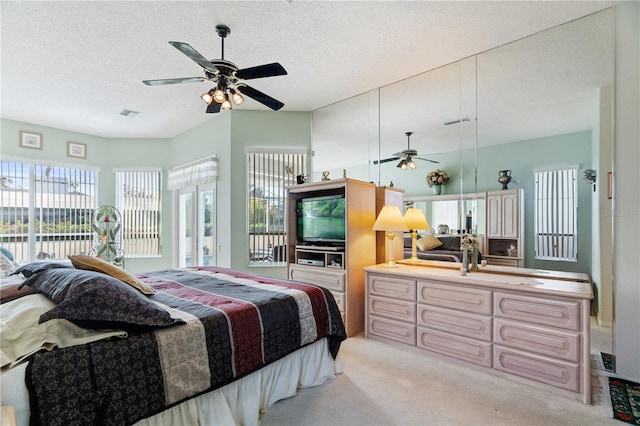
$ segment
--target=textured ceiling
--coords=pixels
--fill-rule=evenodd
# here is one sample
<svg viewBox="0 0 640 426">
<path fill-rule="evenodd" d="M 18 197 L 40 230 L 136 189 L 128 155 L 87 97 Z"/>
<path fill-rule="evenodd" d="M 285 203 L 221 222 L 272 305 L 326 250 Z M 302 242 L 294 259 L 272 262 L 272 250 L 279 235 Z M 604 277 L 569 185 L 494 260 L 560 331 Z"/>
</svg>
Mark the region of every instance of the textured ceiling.
<svg viewBox="0 0 640 426">
<path fill-rule="evenodd" d="M 1 117 L 106 137 L 158 138 L 171 137 L 217 116 L 205 114 L 205 105 L 198 96 L 210 88 L 206 83 L 148 87 L 141 80 L 151 79 L 202 76 L 201 68 L 169 44 L 169 40 L 187 42 L 209 59 L 220 58 L 220 40 L 215 32 L 215 25 L 223 23 L 232 29 L 225 42 L 225 58 L 243 68 L 278 61 L 288 70 L 288 75 L 251 81 L 252 86 L 285 103 L 284 111 L 310 111 L 452 62 L 611 6 L 614 2 L 584 1 L 518 2 L 408 1 L 277 1 L 173 1 L 34 2 L 28 1 L 1 1 Z M 267 108 L 249 99 L 241 108 L 262 110 Z M 126 118 L 119 114 L 124 108 L 141 112 L 136 118 Z"/>
</svg>

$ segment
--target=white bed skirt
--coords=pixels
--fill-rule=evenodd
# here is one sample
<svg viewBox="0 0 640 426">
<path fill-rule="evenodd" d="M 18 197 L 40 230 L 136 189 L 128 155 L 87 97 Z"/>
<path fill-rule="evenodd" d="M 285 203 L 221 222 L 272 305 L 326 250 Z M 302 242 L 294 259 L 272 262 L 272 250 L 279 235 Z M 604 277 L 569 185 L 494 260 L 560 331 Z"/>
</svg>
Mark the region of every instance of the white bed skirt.
<svg viewBox="0 0 640 426">
<path fill-rule="evenodd" d="M 247 376 L 221 388 L 188 400 L 169 409 L 136 423 L 137 426 L 230 425 L 258 425 L 262 414 L 279 400 L 295 396 L 298 389 L 320 385 L 343 371 L 339 355 L 335 361 L 329 353 L 327 339 L 325 338 L 301 349 Z M 29 400 L 24 380 L 25 362 L 2 374 L 1 384 L 2 388 L 2 405 L 10 405 L 14 407 L 18 426 L 29 426 Z"/>
</svg>

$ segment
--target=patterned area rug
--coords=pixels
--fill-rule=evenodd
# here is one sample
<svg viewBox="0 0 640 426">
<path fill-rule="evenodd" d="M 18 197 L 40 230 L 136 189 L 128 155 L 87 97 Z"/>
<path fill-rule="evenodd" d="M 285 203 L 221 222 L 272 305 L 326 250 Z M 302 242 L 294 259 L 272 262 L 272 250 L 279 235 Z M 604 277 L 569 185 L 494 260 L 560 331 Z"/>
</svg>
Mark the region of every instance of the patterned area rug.
<svg viewBox="0 0 640 426">
<path fill-rule="evenodd" d="M 614 418 L 634 425 L 640 425 L 640 384 L 613 377 L 609 377 L 609 385 Z"/>
<path fill-rule="evenodd" d="M 615 358 L 616 357 L 611 354 L 600 352 L 601 355 L 604 368 L 608 371 L 613 372 L 615 371 Z"/>
</svg>

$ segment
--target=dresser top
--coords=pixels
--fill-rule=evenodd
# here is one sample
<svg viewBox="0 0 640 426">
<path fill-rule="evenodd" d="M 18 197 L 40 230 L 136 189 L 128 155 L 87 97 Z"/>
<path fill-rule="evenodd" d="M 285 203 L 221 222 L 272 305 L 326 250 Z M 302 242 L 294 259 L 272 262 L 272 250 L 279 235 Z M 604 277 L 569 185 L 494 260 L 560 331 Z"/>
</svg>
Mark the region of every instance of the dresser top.
<svg viewBox="0 0 640 426">
<path fill-rule="evenodd" d="M 593 292 L 590 283 L 579 279 L 584 274 L 577 274 L 576 280 L 571 280 L 566 273 L 561 273 L 556 277 L 552 274 L 556 271 L 527 270 L 523 268 L 508 268 L 512 271 L 498 269 L 492 270 L 488 267 L 480 267 L 480 271 L 474 272 L 469 272 L 463 277 L 460 271 L 460 265 L 452 262 L 448 265 L 437 265 L 447 262 L 436 262 L 435 265 L 426 264 L 416 265 L 401 264 L 397 267 L 393 268 L 382 265 L 375 265 L 363 268 L 365 271 L 379 273 L 400 278 L 429 279 L 473 286 L 478 286 L 530 293 L 546 294 L 584 299 L 593 299 Z"/>
</svg>

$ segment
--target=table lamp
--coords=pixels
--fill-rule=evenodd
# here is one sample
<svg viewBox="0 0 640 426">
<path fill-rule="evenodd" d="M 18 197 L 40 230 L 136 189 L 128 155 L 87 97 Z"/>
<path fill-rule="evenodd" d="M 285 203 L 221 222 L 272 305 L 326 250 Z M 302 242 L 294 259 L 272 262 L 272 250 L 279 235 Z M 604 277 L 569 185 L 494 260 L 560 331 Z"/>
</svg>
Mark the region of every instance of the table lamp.
<svg viewBox="0 0 640 426">
<path fill-rule="evenodd" d="M 407 227 L 410 230 L 412 242 L 412 255 L 408 260 L 411 262 L 416 262 L 419 260 L 417 256 L 416 247 L 417 241 L 418 229 L 426 230 L 430 230 L 430 226 L 421 209 L 413 207 L 409 207 L 406 211 L 404 216 L 404 220 Z"/>
<path fill-rule="evenodd" d="M 373 226 L 373 230 L 378 231 L 384 231 L 386 234 L 387 260 L 383 265 L 387 267 L 396 267 L 398 266 L 393 257 L 393 246 L 392 242 L 396 235 L 395 232 L 400 232 L 408 230 L 401 212 L 398 206 L 384 206 L 380 212 Z"/>
</svg>

